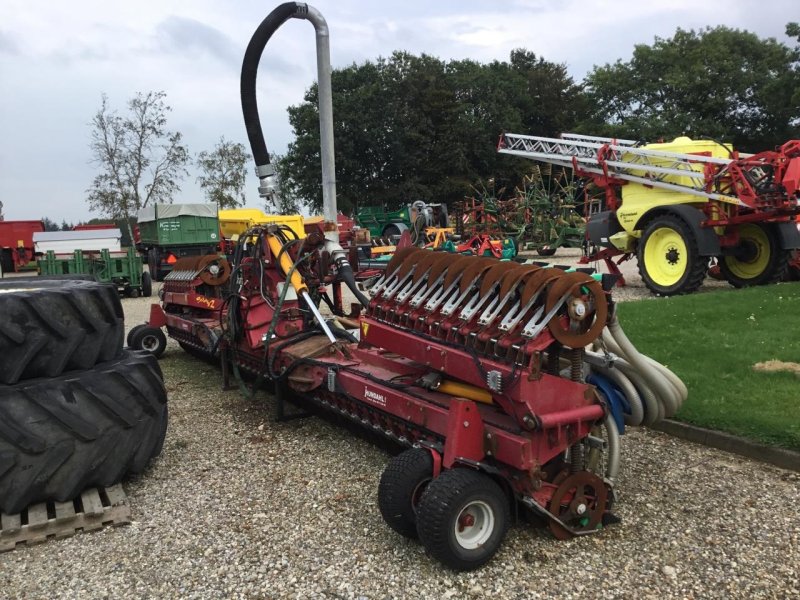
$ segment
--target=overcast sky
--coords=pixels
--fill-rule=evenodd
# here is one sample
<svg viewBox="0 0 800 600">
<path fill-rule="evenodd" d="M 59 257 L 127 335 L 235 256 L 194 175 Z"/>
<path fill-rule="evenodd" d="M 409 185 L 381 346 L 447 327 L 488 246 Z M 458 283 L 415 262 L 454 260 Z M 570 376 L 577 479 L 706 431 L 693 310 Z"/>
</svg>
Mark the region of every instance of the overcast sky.
<svg viewBox="0 0 800 600">
<path fill-rule="evenodd" d="M 244 0 L 138 0 L 122 2 L 111 0 L 3 0 L 0 4 L 0 196 L 7 219 L 47 218 L 76 221 L 98 216 L 90 214 L 84 198 L 95 172 L 88 151 L 89 123 L 104 92 L 118 109 L 137 91 L 164 90 L 173 109 L 168 121 L 170 129 L 181 131 L 192 155 L 211 148 L 220 137 L 247 143 L 239 104 L 238 81 L 241 58 L 253 30 L 273 7 L 269 2 Z M 655 36 L 670 37 L 678 26 L 686 29 L 720 25 L 743 28 L 787 42 L 783 29 L 787 21 L 799 18 L 796 0 L 753 1 L 749 0 L 526 0 L 500 1 L 413 0 L 374 2 L 363 0 L 319 0 L 312 4 L 322 12 L 330 25 L 333 67 L 340 67 L 387 55 L 398 49 L 430 54 L 446 59 L 504 60 L 513 48 L 524 47 L 549 60 L 565 63 L 576 81 L 595 65 L 629 58 L 635 43 L 652 43 Z M 259 101 L 269 150 L 283 152 L 292 136 L 285 108 L 298 103 L 315 76 L 313 27 L 306 21 L 293 20 L 283 26 L 267 47 L 259 74 Z M 177 201 L 204 201 L 193 168 Z M 249 206 L 258 206 L 255 177 L 251 177 L 247 192 Z"/>
</svg>

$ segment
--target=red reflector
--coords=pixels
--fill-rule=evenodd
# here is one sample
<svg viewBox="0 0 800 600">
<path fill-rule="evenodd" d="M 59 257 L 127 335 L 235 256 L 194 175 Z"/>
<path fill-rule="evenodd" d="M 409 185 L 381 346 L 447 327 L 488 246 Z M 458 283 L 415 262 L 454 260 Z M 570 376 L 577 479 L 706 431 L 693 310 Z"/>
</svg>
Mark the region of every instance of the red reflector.
<svg viewBox="0 0 800 600">
<path fill-rule="evenodd" d="M 168 257 L 166 262 L 171 265 L 176 263 L 177 262 L 177 258 L 172 254 L 171 253 Z"/>
</svg>

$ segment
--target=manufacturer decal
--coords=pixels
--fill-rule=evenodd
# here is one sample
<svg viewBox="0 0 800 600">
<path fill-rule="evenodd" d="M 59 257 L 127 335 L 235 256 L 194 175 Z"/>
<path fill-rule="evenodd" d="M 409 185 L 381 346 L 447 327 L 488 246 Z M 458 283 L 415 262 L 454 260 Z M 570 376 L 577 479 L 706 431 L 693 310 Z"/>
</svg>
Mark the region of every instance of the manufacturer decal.
<svg viewBox="0 0 800 600">
<path fill-rule="evenodd" d="M 369 327 L 369 323 L 365 322 L 362 322 L 361 324 L 362 334 L 363 336 L 367 336 Z"/>
<path fill-rule="evenodd" d="M 216 307 L 215 305 L 216 303 L 214 299 L 208 298 L 201 295 L 197 295 L 194 299 L 195 302 L 204 306 L 210 309 L 215 309 Z"/>
<path fill-rule="evenodd" d="M 379 393 L 373 391 L 365 387 L 364 392 L 364 398 L 369 401 L 380 406 L 385 407 L 386 405 L 386 397 Z"/>
</svg>

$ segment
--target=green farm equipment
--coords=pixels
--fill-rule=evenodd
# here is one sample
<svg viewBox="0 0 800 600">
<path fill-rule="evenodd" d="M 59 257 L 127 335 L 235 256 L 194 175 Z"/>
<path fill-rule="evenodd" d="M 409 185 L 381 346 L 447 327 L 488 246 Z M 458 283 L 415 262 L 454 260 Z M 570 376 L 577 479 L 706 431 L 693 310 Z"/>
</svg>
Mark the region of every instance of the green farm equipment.
<svg viewBox="0 0 800 600">
<path fill-rule="evenodd" d="M 132 247 L 120 252 L 112 252 L 107 249 L 96 251 L 85 251 L 77 249 L 70 254 L 57 254 L 52 250 L 48 250 L 44 256 L 37 261 L 40 275 L 91 275 L 101 282 L 114 284 L 119 291 L 130 297 L 144 296 L 149 297 L 152 293 L 152 281 L 149 273 L 144 271 L 141 259 Z"/>
</svg>

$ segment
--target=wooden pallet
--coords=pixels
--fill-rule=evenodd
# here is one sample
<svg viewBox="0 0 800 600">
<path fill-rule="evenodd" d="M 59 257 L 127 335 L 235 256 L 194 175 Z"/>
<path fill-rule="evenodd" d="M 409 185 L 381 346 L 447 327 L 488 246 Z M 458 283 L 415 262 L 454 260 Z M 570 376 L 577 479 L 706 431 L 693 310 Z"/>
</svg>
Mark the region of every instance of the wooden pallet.
<svg viewBox="0 0 800 600">
<path fill-rule="evenodd" d="M 33 544 L 45 542 L 49 539 L 62 539 L 83 531 L 89 531 L 99 529 L 109 525 L 115 526 L 130 523 L 132 515 L 122 485 L 118 484 L 107 488 L 92 488 L 85 491 L 76 499 L 65 502 L 55 502 L 51 501 L 32 505 L 18 514 L 8 515 L 0 512 L 0 552 L 14 550 L 18 544 Z"/>
</svg>

